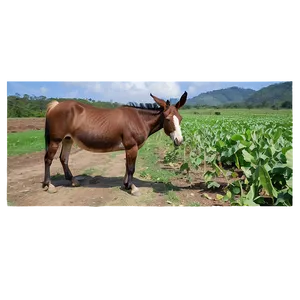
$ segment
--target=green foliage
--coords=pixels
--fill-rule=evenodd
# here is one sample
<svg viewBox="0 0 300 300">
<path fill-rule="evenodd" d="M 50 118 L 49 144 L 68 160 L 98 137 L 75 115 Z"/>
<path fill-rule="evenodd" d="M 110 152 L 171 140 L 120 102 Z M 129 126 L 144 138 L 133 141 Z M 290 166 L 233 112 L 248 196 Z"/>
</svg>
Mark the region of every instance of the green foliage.
<svg viewBox="0 0 300 300">
<path fill-rule="evenodd" d="M 176 150 L 176 160 L 182 163 L 180 169 L 185 175 L 185 170 L 197 170 L 209 165 L 209 170 L 205 170 L 204 179 L 208 188 L 213 189 L 219 188 L 219 184 L 213 179 L 222 175 L 227 181 L 225 192 L 224 201 L 230 201 L 232 205 L 292 205 L 293 186 L 292 182 L 293 174 L 292 129 L 292 119 L 289 113 L 277 115 L 273 114 L 259 115 L 241 115 L 237 114 L 230 116 L 203 116 L 199 118 L 192 116 L 185 116 L 182 126 L 182 130 L 185 141 L 183 146 Z M 170 160 L 175 150 L 171 149 L 166 155 Z"/>
<path fill-rule="evenodd" d="M 48 103 L 54 100 L 61 101 L 71 100 L 70 99 L 60 98 L 47 98 L 44 96 L 35 97 L 37 96 L 30 96 L 26 94 L 22 97 L 17 94 L 15 95 L 11 95 L 7 97 L 7 110 L 8 108 L 7 114 L 8 118 L 36 117 L 44 117 Z M 119 106 L 119 104 L 115 102 L 105 102 L 97 101 L 90 99 L 89 100 L 83 99 L 73 99 L 83 103 L 90 104 L 96 107 L 109 108 L 113 108 Z"/>
</svg>

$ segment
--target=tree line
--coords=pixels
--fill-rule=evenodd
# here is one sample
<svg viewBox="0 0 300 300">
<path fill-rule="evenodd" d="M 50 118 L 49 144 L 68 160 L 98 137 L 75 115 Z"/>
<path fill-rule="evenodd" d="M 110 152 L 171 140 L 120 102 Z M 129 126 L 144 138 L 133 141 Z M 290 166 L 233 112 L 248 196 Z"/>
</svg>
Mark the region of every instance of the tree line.
<svg viewBox="0 0 300 300">
<path fill-rule="evenodd" d="M 64 98 L 48 98 L 44 96 L 37 96 L 25 94 L 22 97 L 19 93 L 14 95 L 9 95 L 7 98 L 7 117 L 10 118 L 35 117 L 45 117 L 46 108 L 48 103 L 54 100 L 61 101 L 71 100 Z M 116 102 L 108 102 L 96 101 L 92 99 L 87 99 L 78 98 L 72 99 L 83 103 L 90 104 L 96 107 L 108 108 L 112 108 L 120 106 L 120 104 Z"/>
<path fill-rule="evenodd" d="M 61 101 L 71 100 L 64 98 L 48 98 L 44 96 L 37 96 L 25 94 L 22 96 L 18 94 L 7 96 L 7 117 L 10 118 L 35 117 L 44 117 L 48 103 L 54 100 Z M 202 105 L 190 105 L 187 103 L 182 109 L 190 109 L 194 108 L 198 109 L 209 108 L 249 108 L 247 109 L 256 108 L 261 108 L 268 107 L 276 110 L 279 109 L 292 109 L 292 101 L 273 101 L 271 102 L 265 100 L 259 103 L 251 102 L 230 103 L 223 105 L 216 106 Z M 75 100 L 83 103 L 90 104 L 96 107 L 105 108 L 114 108 L 120 106 L 121 104 L 111 101 L 110 102 L 96 101 L 92 99 L 88 99 L 76 98 Z"/>
<path fill-rule="evenodd" d="M 284 101 L 280 103 L 277 102 L 273 104 L 267 103 L 269 102 L 255 103 L 250 103 L 242 102 L 234 103 L 230 103 L 222 105 L 208 105 L 202 104 L 204 105 L 199 104 L 195 105 L 188 105 L 188 104 L 182 107 L 182 109 L 198 109 L 213 108 L 217 109 L 222 108 L 245 108 L 249 109 L 260 108 L 270 108 L 275 110 L 282 109 L 292 109 L 292 102 L 290 101 Z"/>
</svg>

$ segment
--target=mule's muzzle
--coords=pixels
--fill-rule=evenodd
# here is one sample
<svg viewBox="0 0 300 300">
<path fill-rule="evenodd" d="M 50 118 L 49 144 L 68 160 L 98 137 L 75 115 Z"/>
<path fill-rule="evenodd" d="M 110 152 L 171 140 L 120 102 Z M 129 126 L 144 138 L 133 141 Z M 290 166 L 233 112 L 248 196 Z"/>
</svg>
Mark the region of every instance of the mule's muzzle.
<svg viewBox="0 0 300 300">
<path fill-rule="evenodd" d="M 184 139 L 178 140 L 180 139 L 176 138 L 174 140 L 174 146 L 180 146 L 182 144 L 183 140 Z"/>
</svg>

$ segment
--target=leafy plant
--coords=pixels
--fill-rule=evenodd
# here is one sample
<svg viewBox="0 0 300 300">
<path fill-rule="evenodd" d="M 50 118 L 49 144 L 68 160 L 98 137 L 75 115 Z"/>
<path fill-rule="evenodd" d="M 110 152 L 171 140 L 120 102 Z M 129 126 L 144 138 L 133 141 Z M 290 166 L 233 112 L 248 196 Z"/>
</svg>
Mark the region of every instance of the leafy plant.
<svg viewBox="0 0 300 300">
<path fill-rule="evenodd" d="M 292 121 L 290 116 L 274 115 L 252 116 L 203 117 L 199 118 L 191 117 L 186 118 L 182 127 L 185 143 L 184 147 L 176 150 L 176 157 L 173 151 L 167 151 L 166 158 L 170 158 L 173 152 L 173 160 L 181 161 L 181 172 L 188 175 L 191 170 L 197 171 L 200 167 L 204 172 L 204 178 L 207 188 L 211 189 L 220 188 L 214 178 L 221 176 L 227 180 L 226 194 L 223 200 L 230 201 L 232 205 L 292 205 L 293 187 L 292 181 L 293 177 L 292 127 Z"/>
</svg>

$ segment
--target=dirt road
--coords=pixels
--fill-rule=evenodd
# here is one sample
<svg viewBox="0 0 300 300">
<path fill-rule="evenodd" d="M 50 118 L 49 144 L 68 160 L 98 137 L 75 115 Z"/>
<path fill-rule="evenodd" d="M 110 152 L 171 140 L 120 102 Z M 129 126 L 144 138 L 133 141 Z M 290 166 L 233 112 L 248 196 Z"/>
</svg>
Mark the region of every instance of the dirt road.
<svg viewBox="0 0 300 300">
<path fill-rule="evenodd" d="M 59 149 L 51 167 L 52 183 L 57 187 L 57 193 L 51 194 L 43 190 L 41 184 L 44 174 L 44 151 L 37 153 L 8 157 L 7 164 L 7 195 L 8 205 L 25 206 L 136 206 L 223 206 L 230 205 L 214 199 L 217 193 L 212 193 L 205 191 L 206 195 L 211 195 L 211 199 L 204 198 L 201 183 L 199 187 L 200 179 L 197 179 L 193 187 L 183 179 L 177 179 L 173 181 L 171 187 L 161 183 L 156 183 L 151 180 L 139 177 L 139 173 L 145 166 L 138 162 L 136 166 L 136 172 L 134 175 L 134 183 L 140 190 L 141 196 L 133 196 L 129 193 L 121 188 L 124 174 L 125 174 L 125 152 L 119 152 L 99 154 L 89 152 L 73 147 L 69 162 L 70 168 L 73 174 L 81 183 L 81 187 L 72 187 L 69 181 L 64 179 L 62 167 L 58 158 L 60 151 Z M 8 132 L 21 131 L 32 129 L 41 129 L 44 125 L 44 118 L 24 118 L 22 119 L 8 119 Z M 158 168 L 163 168 L 163 165 L 158 165 Z"/>
<path fill-rule="evenodd" d="M 145 181 L 135 180 L 136 185 L 139 186 L 142 194 L 140 197 L 134 197 L 125 191 L 120 189 L 125 171 L 125 166 L 124 153 L 121 152 L 113 155 L 111 153 L 105 154 L 96 154 L 81 150 L 74 150 L 70 157 L 70 168 L 75 176 L 80 180 L 81 187 L 71 187 L 70 182 L 64 179 L 62 175 L 54 175 L 57 174 L 62 174 L 62 168 L 58 157 L 55 158 L 51 167 L 52 182 L 57 188 L 57 193 L 53 194 L 44 191 L 41 187 L 41 182 L 43 179 L 43 153 L 38 153 L 8 158 L 8 187 L 7 196 L 9 201 L 16 205 L 44 206 L 45 205 L 55 206 L 86 205 L 90 206 L 111 205 L 154 205 L 153 200 L 159 205 L 159 196 L 152 192 L 152 187 L 153 183 Z"/>
</svg>

